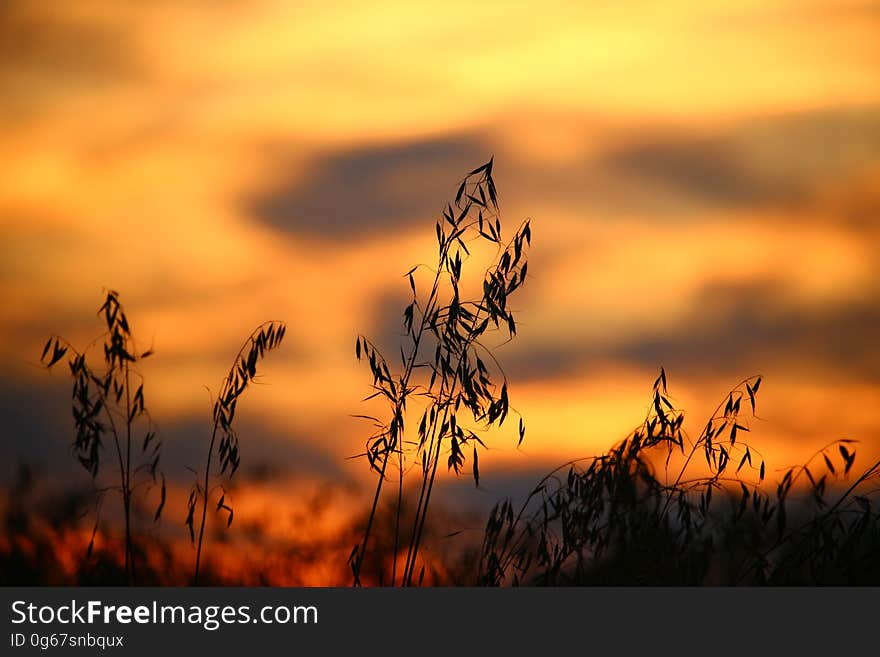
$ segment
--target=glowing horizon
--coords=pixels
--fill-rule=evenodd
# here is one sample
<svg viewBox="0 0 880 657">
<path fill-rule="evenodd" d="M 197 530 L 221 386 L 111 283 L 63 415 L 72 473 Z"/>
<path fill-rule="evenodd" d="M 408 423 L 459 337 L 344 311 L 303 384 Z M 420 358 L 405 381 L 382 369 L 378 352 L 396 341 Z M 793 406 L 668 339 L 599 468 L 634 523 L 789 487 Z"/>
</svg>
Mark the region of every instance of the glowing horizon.
<svg viewBox="0 0 880 657">
<path fill-rule="evenodd" d="M 355 336 L 365 334 L 393 351 L 409 289 L 403 273 L 432 256 L 434 220 L 464 174 L 493 156 L 506 231 L 530 216 L 534 235 L 528 282 L 517 301 L 519 338 L 497 352 L 511 379 L 511 402 L 526 420 L 529 434 L 519 450 L 513 428 L 493 436 L 483 462 L 485 482 L 603 450 L 624 437 L 645 416 L 652 382 L 663 365 L 693 435 L 732 385 L 756 373 L 766 377 L 752 438 L 773 470 L 799 461 L 834 438 L 858 439 L 860 461 L 880 453 L 880 354 L 873 322 L 880 319 L 880 52 L 877 5 L 862 2 L 702 3 L 685 0 L 650 6 L 555 3 L 479 3 L 433 10 L 402 2 L 223 3 L 209 11 L 198 3 L 124 3 L 91 1 L 50 7 L 15 1 L 4 10 L 4 62 L 0 66 L 0 154 L 7 165 L 0 187 L 0 389 L 12 392 L 1 413 L 31 444 L 3 439 L 7 483 L 18 460 L 64 461 L 67 435 L 43 435 L 70 424 L 64 372 L 48 375 L 37 366 L 42 343 L 53 333 L 84 346 L 101 331 L 94 315 L 105 289 L 119 290 L 140 344 L 156 352 L 143 366 L 148 406 L 182 459 L 198 453 L 211 417 L 207 387 L 216 391 L 240 343 L 253 327 L 270 318 L 288 322 L 287 343 L 263 367 L 263 383 L 242 402 L 246 454 L 282 469 L 276 499 L 291 481 L 344 479 L 353 499 L 368 504 L 367 464 L 345 459 L 360 452 L 369 429 L 351 415 L 363 413 L 370 373 L 354 359 Z M 175 487 L 186 487 L 188 462 L 172 464 Z M 242 506 L 242 520 L 259 517 L 260 502 Z"/>
</svg>

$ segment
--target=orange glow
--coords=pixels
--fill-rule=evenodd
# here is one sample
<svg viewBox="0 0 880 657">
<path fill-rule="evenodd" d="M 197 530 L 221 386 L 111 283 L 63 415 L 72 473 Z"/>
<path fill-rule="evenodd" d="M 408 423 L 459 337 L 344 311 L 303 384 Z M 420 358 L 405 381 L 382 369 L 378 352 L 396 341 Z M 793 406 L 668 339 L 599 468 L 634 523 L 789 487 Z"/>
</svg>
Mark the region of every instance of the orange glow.
<svg viewBox="0 0 880 657">
<path fill-rule="evenodd" d="M 518 450 L 514 427 L 493 437 L 484 462 L 485 478 L 595 453 L 623 438 L 643 418 L 660 365 L 670 373 L 670 392 L 689 413 L 685 428 L 696 434 L 717 402 L 742 378 L 761 372 L 766 380 L 751 438 L 774 473 L 836 438 L 859 439 L 859 463 L 880 455 L 880 365 L 875 318 L 880 317 L 880 12 L 864 3 L 816 0 L 631 3 L 469 3 L 355 2 L 137 3 L 91 0 L 74 3 L 9 2 L 0 39 L 0 156 L 0 385 L 38 391 L 64 378 L 35 366 L 49 333 L 85 346 L 100 330 L 93 315 L 104 289 L 119 290 L 140 346 L 157 354 L 143 364 L 147 404 L 158 424 L 195 426 L 181 452 L 201 455 L 210 431 L 210 404 L 244 336 L 265 319 L 287 321 L 288 340 L 241 406 L 243 452 L 292 470 L 270 485 L 246 480 L 239 489 L 236 526 L 258 527 L 270 546 L 244 541 L 237 559 L 216 566 L 221 576 L 244 582 L 262 549 L 270 581 L 315 584 L 345 580 L 350 527 L 369 502 L 370 479 L 365 461 L 345 459 L 360 452 L 369 429 L 352 415 L 364 412 L 369 372 L 354 359 L 354 338 L 361 333 L 393 346 L 408 292 L 405 271 L 432 258 L 433 220 L 464 173 L 493 156 L 507 231 L 529 216 L 535 233 L 527 284 L 517 301 L 521 335 L 497 354 L 511 369 L 511 402 L 527 421 L 528 437 Z M 292 575 L 276 547 L 305 538 L 333 548 L 333 559 L 315 559 Z M 174 548 L 190 562 L 180 511 L 192 463 L 168 465 L 175 479 Z M 290 492 L 291 480 L 307 487 L 336 476 L 346 479 L 318 520 L 308 514 L 318 498 Z M 55 395 L 32 411 L 70 420 L 67 398 Z M 42 458 L 3 437 L 8 462 Z M 81 548 L 78 534 L 52 539 Z M 74 572 L 73 549 L 58 558 Z M 68 436 L 53 437 L 62 453 Z"/>
</svg>

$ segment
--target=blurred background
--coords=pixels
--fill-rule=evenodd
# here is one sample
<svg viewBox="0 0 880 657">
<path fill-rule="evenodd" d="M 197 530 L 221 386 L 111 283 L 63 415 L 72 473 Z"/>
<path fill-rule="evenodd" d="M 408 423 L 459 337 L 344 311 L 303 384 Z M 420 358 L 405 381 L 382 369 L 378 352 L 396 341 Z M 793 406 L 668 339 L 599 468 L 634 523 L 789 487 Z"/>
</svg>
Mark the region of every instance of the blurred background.
<svg viewBox="0 0 880 657">
<path fill-rule="evenodd" d="M 191 559 L 183 500 L 210 437 L 212 399 L 245 335 L 264 319 L 288 322 L 286 344 L 265 361 L 262 386 L 249 391 L 239 410 L 243 463 L 235 493 L 236 522 L 222 540 L 239 543 L 216 568 L 247 583 L 254 562 L 276 583 L 321 584 L 344 582 L 352 519 L 367 510 L 372 486 L 365 460 L 346 460 L 361 451 L 370 428 L 350 415 L 364 412 L 370 372 L 353 357 L 357 333 L 393 346 L 401 333 L 410 266 L 432 259 L 435 219 L 465 173 L 493 157 L 503 219 L 510 230 L 530 216 L 534 235 L 527 284 L 517 299 L 519 337 L 496 352 L 511 381 L 511 404 L 526 418 L 528 437 L 517 450 L 515 430 L 494 435 L 481 459 L 482 487 L 444 475 L 444 508 L 457 510 L 461 530 L 483 527 L 483 510 L 503 495 L 521 493 L 556 463 L 599 452 L 625 436 L 644 416 L 658 369 L 665 366 L 672 396 L 689 413 L 685 428 L 696 434 L 727 391 L 753 373 L 765 376 L 751 439 L 767 462 L 769 477 L 838 437 L 860 440 L 859 461 L 880 452 L 880 4 L 869 0 L 807 1 L 444 3 L 442 9 L 410 2 L 122 1 L 43 3 L 7 0 L 0 7 L 0 476 L 7 509 L 25 488 L 88 487 L 89 477 L 71 458 L 70 384 L 63 369 L 48 374 L 39 365 L 40 349 L 52 332 L 84 347 L 102 331 L 96 312 L 107 288 L 119 291 L 139 347 L 156 351 L 142 366 L 147 405 L 166 443 L 163 459 L 172 490 L 162 528 L 184 560 Z M 56 551 L 73 568 L 92 531 L 90 520 L 72 523 Z"/>
</svg>

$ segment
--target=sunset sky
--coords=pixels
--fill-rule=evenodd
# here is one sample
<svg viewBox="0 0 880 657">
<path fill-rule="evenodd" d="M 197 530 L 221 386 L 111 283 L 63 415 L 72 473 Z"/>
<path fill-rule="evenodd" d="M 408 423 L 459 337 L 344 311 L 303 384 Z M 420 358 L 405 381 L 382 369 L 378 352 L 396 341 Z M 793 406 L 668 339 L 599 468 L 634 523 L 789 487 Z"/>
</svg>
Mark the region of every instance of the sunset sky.
<svg viewBox="0 0 880 657">
<path fill-rule="evenodd" d="M 63 370 L 48 374 L 38 366 L 41 344 L 54 332 L 83 347 L 101 331 L 96 312 L 106 289 L 118 289 L 140 346 L 156 350 L 143 366 L 147 404 L 166 440 L 168 477 L 184 491 L 210 435 L 210 402 L 243 338 L 264 319 L 288 322 L 287 343 L 264 364 L 263 383 L 241 402 L 242 465 L 239 522 L 260 524 L 276 511 L 270 533 L 319 532 L 301 519 L 316 486 L 340 490 L 329 517 L 340 519 L 367 507 L 371 480 L 364 460 L 345 460 L 361 450 L 370 428 L 356 418 L 369 391 L 369 371 L 353 357 L 358 333 L 390 347 L 401 333 L 409 267 L 432 258 L 435 219 L 465 173 L 493 157 L 503 220 L 511 231 L 527 216 L 533 221 L 529 281 L 515 302 L 521 323 L 517 339 L 496 351 L 511 381 L 511 402 L 527 421 L 528 437 L 518 450 L 514 428 L 494 435 L 482 460 L 482 491 L 463 476 L 455 498 L 482 508 L 555 463 L 601 451 L 627 434 L 644 416 L 660 365 L 694 435 L 728 390 L 753 373 L 765 376 L 751 438 L 773 471 L 801 460 L 836 437 L 860 440 L 859 461 L 880 451 L 880 4 L 866 0 L 477 3 L 185 1 L 40 3 L 14 0 L 0 6 L 0 159 L 0 483 L 9 482 L 18 461 L 41 462 L 75 483 L 89 477 L 70 457 L 69 383 Z M 168 510 L 173 528 L 185 512 L 179 505 Z"/>
</svg>

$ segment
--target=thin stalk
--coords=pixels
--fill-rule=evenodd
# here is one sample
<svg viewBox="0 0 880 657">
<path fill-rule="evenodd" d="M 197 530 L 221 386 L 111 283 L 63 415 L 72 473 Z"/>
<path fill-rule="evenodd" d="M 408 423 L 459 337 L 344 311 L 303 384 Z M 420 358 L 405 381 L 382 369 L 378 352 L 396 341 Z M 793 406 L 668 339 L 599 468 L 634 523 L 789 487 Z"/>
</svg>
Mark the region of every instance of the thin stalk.
<svg viewBox="0 0 880 657">
<path fill-rule="evenodd" d="M 442 442 L 442 435 L 437 438 L 434 457 L 430 478 L 427 481 L 427 489 L 424 496 L 424 503 L 421 510 L 421 516 L 416 518 L 417 528 L 414 534 L 412 545 L 412 551 L 405 586 L 411 586 L 413 575 L 421 538 L 433 485 L 436 475 Z M 440 426 L 444 425 L 448 415 L 448 406 L 444 413 L 444 419 Z"/>
<path fill-rule="evenodd" d="M 401 395 L 405 394 L 408 387 L 408 383 L 418 355 L 419 346 L 425 329 L 427 325 L 427 318 L 433 311 L 439 286 L 440 275 L 442 264 L 442 256 L 436 272 L 435 277 L 428 303 L 420 321 L 420 325 L 413 342 L 413 347 L 407 362 L 402 382 Z M 354 577 L 353 586 L 361 586 L 360 573 L 373 524 L 391 452 L 390 449 L 384 456 L 375 491 L 370 513 L 362 542 L 357 556 L 357 560 L 354 569 Z M 399 443 L 402 451 L 402 441 L 396 436 L 394 436 L 395 446 Z M 398 399 L 395 414 L 399 413 L 401 403 Z M 398 503 L 398 514 L 399 516 L 400 497 Z M 400 494 L 402 497 L 402 480 Z"/>
<path fill-rule="evenodd" d="M 437 451 L 433 466 L 428 460 L 428 468 L 423 468 L 419 498 L 414 519 L 413 532 L 410 539 L 402 582 L 402 586 L 409 586 L 411 582 L 423 523 L 420 519 L 424 517 L 427 508 L 428 470 L 432 467 L 436 473 L 436 463 L 439 458 L 440 445 L 442 441 L 442 435 L 438 436 L 438 429 L 442 430 L 448 418 L 448 405 L 444 405 L 444 412 L 442 417 L 437 413 L 431 427 L 431 435 L 426 450 L 429 454 Z M 441 381 L 440 389 L 438 398 L 442 399 L 447 384 L 448 378 L 444 371 Z M 451 404 L 452 391 L 448 396 Z M 455 381 L 453 379 L 453 392 Z"/>
<path fill-rule="evenodd" d="M 119 436 L 113 416 L 109 406 L 106 402 L 106 398 L 102 392 L 100 398 L 102 402 L 102 407 L 109 422 L 113 436 L 119 464 L 120 482 L 120 489 L 123 494 L 123 500 L 125 505 L 125 492 L 127 485 L 125 475 L 126 470 L 123 457 Z M 128 563 L 129 555 L 126 541 L 125 556 L 125 566 L 126 578 L 128 578 Z M 128 536 L 128 530 L 125 535 Z"/>
<path fill-rule="evenodd" d="M 823 513 L 819 519 L 806 522 L 796 529 L 780 535 L 774 543 L 760 554 L 760 559 L 744 570 L 736 579 L 737 584 L 744 580 L 756 567 L 756 562 L 763 562 L 776 550 L 786 543 L 792 540 L 806 528 L 812 524 L 823 524 L 850 496 L 861 484 L 875 474 L 880 467 L 880 459 L 869 468 L 864 471 L 860 476 L 840 497 L 836 502 Z M 788 555 L 778 564 L 777 568 L 790 559 L 792 555 Z"/>
<path fill-rule="evenodd" d="M 538 483 L 524 501 L 510 526 L 517 527 L 522 519 L 531 501 L 550 479 L 554 477 L 556 473 L 566 467 L 572 466 L 580 462 L 588 460 L 596 460 L 601 457 L 591 456 L 587 456 L 570 460 L 558 466 L 546 474 Z M 508 565 L 516 550 L 518 543 L 524 539 L 522 532 L 511 546 L 509 551 L 503 547 L 498 559 L 502 571 L 506 571 Z M 483 543 L 484 547 L 483 553 L 485 554 L 486 541 L 489 536 L 486 536 Z"/>
<path fill-rule="evenodd" d="M 428 507 L 436 475 L 443 440 L 443 436 L 439 434 L 436 438 L 433 463 L 430 467 L 431 474 L 424 472 L 414 528 L 407 559 L 407 567 L 404 574 L 404 586 L 411 586 L 418 552 L 426 520 Z M 444 414 L 438 425 L 436 417 L 431 443 L 429 443 L 429 452 L 432 447 L 438 426 L 442 429 L 448 419 L 449 407 L 453 402 L 458 381 L 459 372 L 463 361 L 475 339 L 474 333 L 481 321 L 480 316 L 483 309 L 481 303 L 474 314 L 468 335 L 460 352 L 457 365 L 452 374 L 452 383 L 444 407 Z M 443 389 L 447 380 L 445 376 L 441 384 L 440 395 L 442 399 Z M 514 241 L 510 240 L 501 252 L 506 252 Z"/>
<path fill-rule="evenodd" d="M 361 586 L 360 577 L 360 572 L 363 564 L 364 552 L 368 543 L 369 537 L 374 519 L 387 467 L 388 459 L 387 455 L 383 460 L 383 464 L 379 474 L 379 479 L 374 496 L 368 521 L 363 540 L 357 557 L 357 561 L 354 570 L 354 577 L 353 586 L 357 587 Z"/>
<path fill-rule="evenodd" d="M 129 369 L 128 361 L 126 360 L 124 365 L 125 373 L 126 415 L 126 466 L 124 472 L 124 488 L 123 492 L 124 498 L 125 530 L 125 544 L 126 548 L 125 561 L 126 574 L 130 585 L 134 585 L 135 579 L 133 553 L 132 554 L 130 523 L 131 493 L 131 425 L 132 421 L 131 414 L 131 403 Z"/>
<path fill-rule="evenodd" d="M 270 350 L 279 345 L 285 328 L 283 323 L 271 320 L 259 325 L 244 342 L 233 360 L 233 364 L 225 379 L 218 397 L 215 401 L 213 414 L 214 420 L 205 467 L 204 484 L 201 493 L 202 499 L 195 565 L 193 577 L 193 586 L 198 584 L 208 505 L 211 490 L 210 485 L 211 465 L 218 432 L 221 428 L 229 433 L 234 411 L 230 411 L 228 416 L 224 415 L 227 411 L 224 405 L 230 403 L 234 405 L 239 396 L 256 375 L 255 362 L 265 351 Z M 189 514 L 187 521 L 191 534 L 193 530 L 192 518 L 197 500 L 199 486 L 197 482 L 190 498 Z M 255 369 L 249 374 L 243 369 L 244 355 L 249 346 L 252 350 L 247 358 L 254 358 L 254 362 L 249 366 Z M 266 326 L 273 326 L 279 330 L 274 339 L 268 338 L 264 330 Z M 221 442 L 221 475 L 226 469 L 230 462 L 224 459 Z M 230 514 L 229 519 L 231 523 L 231 508 L 222 505 L 223 499 L 217 509 L 225 507 Z M 230 477 L 237 467 L 237 462 L 232 465 Z M 262 348 L 258 348 L 259 340 L 265 340 Z M 241 371 L 240 377 L 235 373 Z"/>
<path fill-rule="evenodd" d="M 830 507 L 823 515 L 823 521 L 829 517 L 835 510 L 841 506 L 844 502 L 855 490 L 859 485 L 872 476 L 877 469 L 880 468 L 880 460 L 878 460 L 857 479 L 838 500 L 835 504 Z"/>
<path fill-rule="evenodd" d="M 398 463 L 399 467 L 398 490 L 395 524 L 394 543 L 391 586 L 395 587 L 399 545 L 401 517 L 403 489 L 403 477 L 404 463 L 402 441 L 400 441 L 398 447 Z"/>
<path fill-rule="evenodd" d="M 208 500 L 208 493 L 210 481 L 210 466 L 212 459 L 214 446 L 216 441 L 217 428 L 217 424 L 215 423 L 210 442 L 205 471 L 202 511 L 198 536 L 195 566 L 193 581 L 193 586 L 198 585 L 199 572 L 204 532 L 206 523 Z"/>
<path fill-rule="evenodd" d="M 672 485 L 667 487 L 669 491 L 659 517 L 663 518 L 668 510 L 672 497 L 687 469 L 689 464 L 699 448 L 704 444 L 706 437 L 705 430 L 693 445 L 682 467 Z M 756 377 L 748 377 L 732 388 L 728 394 L 718 405 L 709 420 L 714 421 L 729 397 L 742 386 L 746 384 Z"/>
<path fill-rule="evenodd" d="M 415 539 L 419 531 L 419 519 L 423 513 L 427 484 L 428 472 L 428 468 L 423 468 L 419 498 L 415 512 L 413 530 L 408 547 L 407 556 L 402 581 L 402 586 L 408 586 L 411 579 L 411 571 L 414 566 L 415 557 L 414 550 L 416 543 Z M 433 453 L 435 444 L 438 426 L 442 427 L 445 422 L 445 416 L 442 424 L 437 424 L 436 419 L 431 428 L 431 437 L 426 448 L 428 453 Z"/>
<path fill-rule="evenodd" d="M 404 586 L 410 586 L 426 518 L 428 506 L 437 470 L 443 438 L 442 434 L 436 437 L 436 446 L 434 450 L 434 458 L 430 477 L 424 472 L 419 504 L 414 527 L 414 533 L 412 538 L 408 555 Z M 449 408 L 453 401 L 458 380 L 458 374 L 462 363 L 473 341 L 473 333 L 480 322 L 480 311 L 478 310 L 474 315 L 469 336 L 460 353 L 458 363 L 453 373 L 451 388 L 447 394 L 447 399 L 444 405 L 444 413 L 439 425 L 435 422 L 432 440 L 429 444 L 429 451 L 438 425 L 441 430 L 448 420 Z M 440 391 L 441 397 L 446 379 L 444 378 Z"/>
</svg>

